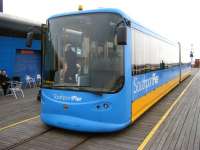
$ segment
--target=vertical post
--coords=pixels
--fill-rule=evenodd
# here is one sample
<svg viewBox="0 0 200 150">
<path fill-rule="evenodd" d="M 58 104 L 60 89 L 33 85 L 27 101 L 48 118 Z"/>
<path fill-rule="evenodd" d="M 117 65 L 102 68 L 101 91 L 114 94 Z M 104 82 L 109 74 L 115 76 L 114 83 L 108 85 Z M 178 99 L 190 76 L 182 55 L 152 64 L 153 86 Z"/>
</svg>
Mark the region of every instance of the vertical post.
<svg viewBox="0 0 200 150">
<path fill-rule="evenodd" d="M 39 87 L 42 87 L 43 83 L 43 69 L 45 61 L 44 59 L 45 53 L 45 41 L 47 37 L 48 39 L 47 34 L 48 26 L 46 24 L 42 24 L 41 27 L 40 32 L 41 30 L 41 52 L 42 50 L 41 55 L 41 86 Z"/>
<path fill-rule="evenodd" d="M 193 57 L 193 53 L 194 51 L 193 46 L 195 45 L 191 44 L 191 46 L 190 56 L 191 60 L 191 66 L 192 68 Z"/>
<path fill-rule="evenodd" d="M 181 82 L 181 78 L 182 74 L 181 67 L 182 66 L 181 61 L 182 61 L 181 58 L 181 44 L 182 43 L 178 42 L 179 50 L 179 82 Z"/>
<path fill-rule="evenodd" d="M 191 49 L 190 54 L 191 62 L 191 66 L 192 68 L 193 56 L 193 51 Z"/>
<path fill-rule="evenodd" d="M 3 0 L 0 0 L 0 12 L 3 12 Z"/>
</svg>

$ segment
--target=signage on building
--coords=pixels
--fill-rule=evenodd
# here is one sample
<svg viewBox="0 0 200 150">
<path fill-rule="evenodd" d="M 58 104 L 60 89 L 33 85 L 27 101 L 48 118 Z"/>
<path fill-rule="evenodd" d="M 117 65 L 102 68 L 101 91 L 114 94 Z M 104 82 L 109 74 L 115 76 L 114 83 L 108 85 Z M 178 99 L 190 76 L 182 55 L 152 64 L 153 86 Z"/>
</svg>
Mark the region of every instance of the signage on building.
<svg viewBox="0 0 200 150">
<path fill-rule="evenodd" d="M 3 0 L 0 0 L 0 12 L 3 12 Z"/>
<path fill-rule="evenodd" d="M 19 54 L 27 54 L 25 55 L 29 54 L 27 55 L 40 54 L 41 52 L 42 51 L 32 49 L 16 49 L 16 53 Z"/>
</svg>

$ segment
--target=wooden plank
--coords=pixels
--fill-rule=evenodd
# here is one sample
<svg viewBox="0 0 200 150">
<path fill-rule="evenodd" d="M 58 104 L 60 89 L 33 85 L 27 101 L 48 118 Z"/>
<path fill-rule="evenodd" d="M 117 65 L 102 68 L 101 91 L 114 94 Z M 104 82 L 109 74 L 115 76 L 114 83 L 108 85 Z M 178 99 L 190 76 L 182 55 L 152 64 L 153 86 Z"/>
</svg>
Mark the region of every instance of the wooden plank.
<svg viewBox="0 0 200 150">
<path fill-rule="evenodd" d="M 151 140 L 148 145 L 147 145 L 145 149 L 157 149 L 158 147 L 158 145 L 162 139 L 162 143 L 166 141 L 165 140 L 166 136 L 168 136 L 167 131 L 169 127 L 173 127 L 172 125 L 174 124 L 171 122 L 177 121 L 178 116 L 175 114 L 180 113 L 181 113 L 182 110 L 182 105 L 184 104 L 178 103 L 175 110 L 173 110 L 168 118 L 163 124 L 164 125 L 161 125 L 160 129 L 156 132 L 153 138 L 156 140 Z M 162 135 L 162 138 L 158 136 L 161 135 Z M 179 109 L 180 107 L 181 109 Z"/>
<path fill-rule="evenodd" d="M 174 115 L 174 114 L 170 116 L 170 120 L 169 118 L 165 123 L 163 129 L 161 126 L 161 128 L 155 136 L 154 139 L 156 140 L 152 140 L 152 146 L 148 148 L 151 149 L 162 149 L 162 145 L 166 142 L 167 138 L 169 135 L 170 134 L 166 131 L 172 128 L 174 129 L 172 130 L 176 130 L 176 127 L 173 126 L 173 122 L 177 122 L 177 118 L 178 120 L 177 116 Z M 183 113 L 181 112 L 185 110 L 183 110 L 179 109 L 175 109 L 178 110 L 174 112 L 179 113 Z M 163 135 L 161 138 L 160 135 Z"/>
<path fill-rule="evenodd" d="M 38 91 L 38 89 L 26 89 L 24 90 L 25 98 L 23 98 L 15 99 L 14 97 L 10 96 L 5 96 L 1 97 L 0 104 L 0 128 L 13 123 L 35 116 L 39 114 L 40 107 L 40 103 L 37 101 L 36 100 L 36 95 Z"/>
<path fill-rule="evenodd" d="M 194 143 L 194 148 L 193 146 L 194 150 L 199 150 L 200 148 L 200 115 L 199 113 L 198 119 L 196 133 Z"/>
<path fill-rule="evenodd" d="M 0 149 L 4 149 L 13 145 L 21 141 L 29 138 L 40 133 L 47 131 L 49 128 L 41 123 L 39 117 L 38 119 L 32 120 L 28 122 L 23 123 L 12 128 L 7 129 L 0 132 Z"/>
<path fill-rule="evenodd" d="M 178 137 L 187 117 L 192 108 L 196 106 L 196 102 L 194 101 L 188 102 L 188 100 L 186 105 L 184 102 L 184 99 L 186 102 L 187 98 L 186 100 L 186 97 L 184 97 L 182 103 L 185 106 L 182 106 L 182 107 L 182 108 L 180 108 L 178 109 L 183 109 L 183 108 L 184 107 L 186 107 L 186 109 L 182 112 L 184 113 L 177 113 L 178 118 L 180 118 L 176 121 L 177 127 L 177 129 L 172 132 L 172 129 L 176 127 L 175 126 L 168 130 L 170 131 L 167 132 L 172 133 L 171 136 L 167 137 L 168 143 L 164 143 L 166 144 L 162 147 L 165 149 L 167 149 L 170 145 L 172 149 L 172 147 L 173 143 L 172 145 L 170 142 L 174 142 L 174 144 L 176 140 L 177 142 Z"/>
<path fill-rule="evenodd" d="M 66 150 L 71 149 L 75 146 L 80 143 L 84 140 L 90 136 L 90 134 L 79 133 L 67 131 L 68 130 L 56 129 L 54 127 L 54 129 L 32 140 L 26 143 L 24 143 L 12 149 L 19 150 L 28 148 L 35 149 L 39 149 L 44 150 L 49 149 L 56 150 L 54 149 L 62 150 Z"/>
<path fill-rule="evenodd" d="M 167 138 L 165 144 L 164 142 L 165 148 L 166 150 L 170 145 L 171 147 L 171 142 L 175 142 L 177 138 L 176 137 L 175 135 L 179 135 L 180 132 L 178 131 L 181 131 L 181 128 L 184 123 L 184 119 L 181 117 L 176 117 L 175 121 L 174 121 L 175 123 L 173 127 L 173 122 L 171 122 L 171 128 L 167 130 L 171 130 L 173 131 L 169 132 L 169 136 Z M 185 106 L 180 113 L 180 115 L 185 116 L 187 116 L 188 113 L 187 106 Z"/>
<path fill-rule="evenodd" d="M 183 145 L 183 143 L 185 140 L 186 144 L 187 142 L 189 139 L 188 140 L 188 135 L 191 129 L 194 116 L 194 108 L 195 110 L 194 106 L 196 105 L 196 101 L 197 102 L 199 101 L 192 96 L 195 96 L 199 93 L 195 93 L 197 92 L 196 89 L 198 87 L 195 83 L 197 82 L 195 82 L 194 81 L 193 86 L 195 86 L 195 88 L 191 88 L 189 92 L 188 91 L 187 99 L 192 100 L 189 102 L 195 101 L 195 104 L 193 107 L 190 108 L 190 111 L 186 119 L 182 129 L 181 132 L 180 137 L 179 135 L 178 140 L 176 144 L 175 149 L 181 149 L 182 147 L 183 146 L 184 146 L 185 150 L 187 145 L 187 144 L 185 146 L 185 144 Z M 190 92 L 193 93 L 195 94 L 190 94 Z"/>
<path fill-rule="evenodd" d="M 200 84 L 199 76 L 200 78 L 200 73 L 198 73 L 198 75 L 194 82 L 192 84 L 190 88 L 185 94 L 184 96 L 175 109 L 156 133 L 145 148 L 146 149 L 158 150 L 165 149 L 186 149 L 190 150 L 199 148 L 200 133 L 200 129 L 197 129 L 200 127 L 198 123 L 200 122 L 200 114 L 199 116 L 200 110 L 200 100 L 199 102 L 200 96 L 199 90 L 200 88 Z"/>
<path fill-rule="evenodd" d="M 200 97 L 196 98 L 198 99 L 198 105 L 196 110 L 193 124 L 189 139 L 188 148 L 186 149 L 190 150 L 194 149 L 194 143 L 196 135 L 197 129 L 198 125 L 197 127 L 198 122 L 198 118 L 200 113 L 200 100 L 199 102 Z"/>
<path fill-rule="evenodd" d="M 192 107 L 190 113 L 191 111 L 191 116 L 188 116 L 188 120 L 185 121 L 188 121 L 184 124 L 187 124 L 186 130 L 182 144 L 182 148 L 185 149 L 189 148 L 188 147 L 189 142 L 190 138 L 190 134 L 193 126 L 195 126 L 195 121 L 196 123 L 195 118 L 195 114 L 197 113 L 195 113 L 197 108 L 198 102 L 199 101 L 196 97 L 195 103 L 196 104 Z"/>
<path fill-rule="evenodd" d="M 170 148 L 172 149 L 174 148 L 180 135 L 182 131 L 183 126 L 187 116 L 188 116 L 189 112 L 189 108 L 190 108 L 189 106 L 194 103 L 188 103 L 190 104 L 186 103 L 181 103 L 184 105 L 185 105 L 186 108 L 184 113 L 177 115 L 178 117 L 179 115 L 180 121 L 179 119 L 179 124 L 175 132 L 174 134 L 173 132 L 173 136 L 171 140 L 170 140 L 170 136 L 168 140 L 171 141 L 171 144 L 169 141 L 168 145 L 169 143 L 169 150 Z M 170 131 L 169 129 L 168 133 Z"/>
</svg>

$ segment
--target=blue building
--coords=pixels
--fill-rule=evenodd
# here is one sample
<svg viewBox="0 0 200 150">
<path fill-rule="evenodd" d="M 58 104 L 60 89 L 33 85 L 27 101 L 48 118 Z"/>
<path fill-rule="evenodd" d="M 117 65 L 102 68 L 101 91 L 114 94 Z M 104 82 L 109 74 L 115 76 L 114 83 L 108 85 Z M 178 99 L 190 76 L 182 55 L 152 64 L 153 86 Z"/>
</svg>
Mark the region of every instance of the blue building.
<svg viewBox="0 0 200 150">
<path fill-rule="evenodd" d="M 0 69 L 4 69 L 7 71 L 9 78 L 11 78 L 16 77 L 14 76 L 20 77 L 21 81 L 24 81 L 25 77 L 25 75 L 30 75 L 34 77 L 38 74 L 40 74 L 41 67 L 41 57 L 40 34 L 38 30 L 35 37 L 34 36 L 33 44 L 31 48 L 26 47 L 26 33 L 33 29 L 34 28 L 39 28 L 41 24 L 32 22 L 22 19 L 0 13 Z"/>
</svg>

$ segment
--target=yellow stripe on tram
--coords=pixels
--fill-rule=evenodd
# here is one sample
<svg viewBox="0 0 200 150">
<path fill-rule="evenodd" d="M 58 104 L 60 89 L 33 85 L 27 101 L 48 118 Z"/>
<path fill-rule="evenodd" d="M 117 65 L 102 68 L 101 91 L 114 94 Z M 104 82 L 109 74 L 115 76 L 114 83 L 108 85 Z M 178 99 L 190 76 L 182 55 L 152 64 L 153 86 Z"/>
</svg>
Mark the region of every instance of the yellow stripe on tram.
<svg viewBox="0 0 200 150">
<path fill-rule="evenodd" d="M 133 100 L 132 107 L 132 122 L 133 122 L 139 117 L 147 110 L 156 103 L 164 96 L 169 92 L 176 86 L 178 85 L 179 81 L 179 77 L 178 77 L 174 79 L 165 84 L 161 85 L 161 86 L 138 99 L 134 101 Z"/>
<path fill-rule="evenodd" d="M 165 120 L 176 104 L 177 104 L 184 94 L 188 89 L 194 80 L 197 76 L 198 72 L 196 75 L 190 82 L 187 86 L 177 98 L 170 107 L 165 113 L 162 117 L 153 128 L 145 138 L 138 148 L 138 150 L 143 150 L 153 136 L 160 126 Z"/>
<path fill-rule="evenodd" d="M 32 120 L 36 119 L 40 117 L 40 115 L 37 115 L 37 116 L 27 119 L 23 120 L 19 122 L 14 123 L 4 127 L 0 128 L 0 132 L 7 129 L 18 125 Z"/>
</svg>

